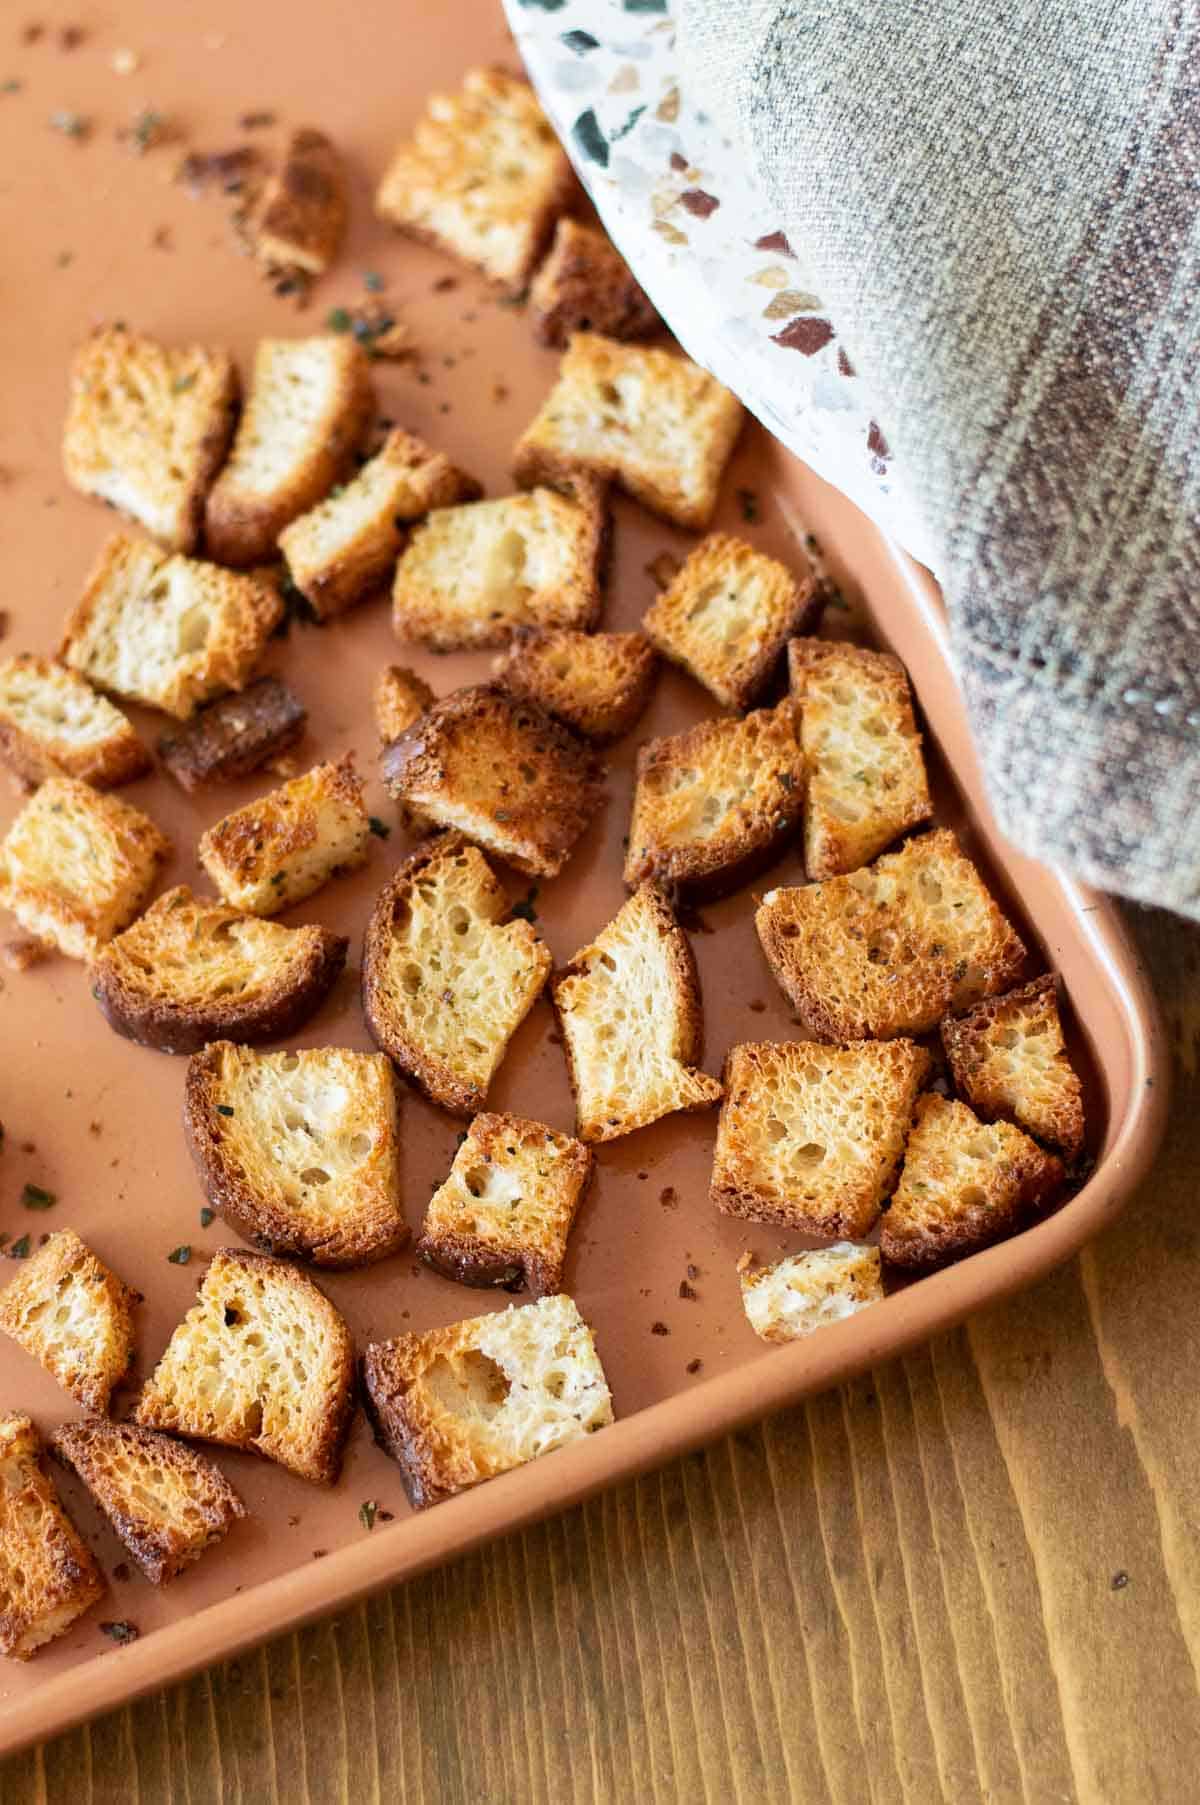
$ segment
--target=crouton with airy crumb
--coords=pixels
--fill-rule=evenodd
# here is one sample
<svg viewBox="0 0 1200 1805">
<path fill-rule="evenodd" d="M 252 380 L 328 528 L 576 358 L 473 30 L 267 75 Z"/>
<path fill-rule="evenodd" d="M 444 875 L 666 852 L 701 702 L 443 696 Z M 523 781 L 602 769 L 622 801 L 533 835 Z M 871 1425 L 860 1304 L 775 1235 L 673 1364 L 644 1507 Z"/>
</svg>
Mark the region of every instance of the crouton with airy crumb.
<svg viewBox="0 0 1200 1805">
<path fill-rule="evenodd" d="M 956 1088 L 984 1120 L 1006 1119 L 1073 1159 L 1083 1145 L 1084 1119 L 1081 1084 L 1066 1052 L 1053 977 L 1048 974 L 1019 989 L 979 1004 L 964 1016 L 943 1020 L 941 1034 Z"/>
<path fill-rule="evenodd" d="M 530 309 L 535 332 L 543 344 L 562 349 L 574 332 L 592 330 L 618 342 L 652 337 L 662 326 L 659 314 L 604 231 L 564 215 L 558 222 L 550 251 L 539 268 L 530 289 Z"/>
<path fill-rule="evenodd" d="M 417 849 L 392 877 L 377 899 L 366 932 L 362 966 L 363 1012 L 372 1037 L 398 1068 L 434 1102 L 458 1115 L 480 1109 L 510 1040 L 540 994 L 550 970 L 551 954 L 528 920 L 511 918 L 510 901 L 479 850 L 458 834 L 446 834 Z"/>
<path fill-rule="evenodd" d="M 307 708 L 285 684 L 275 677 L 264 677 L 248 685 L 244 690 L 207 705 L 181 728 L 159 739 L 158 754 L 169 774 L 190 794 L 210 785 L 240 779 L 276 762 L 301 741 L 307 722 Z"/>
<path fill-rule="evenodd" d="M 210 1460 L 170 1437 L 128 1424 L 95 1421 L 64 1424 L 50 1436 L 53 1453 L 78 1475 L 122 1543 L 151 1584 L 165 1585 L 226 1535 L 247 1512 L 238 1494 Z"/>
<path fill-rule="evenodd" d="M 643 883 L 596 938 L 553 977 L 551 989 L 576 1103 L 577 1132 L 588 1143 L 614 1139 L 677 1111 L 700 1111 L 721 1101 L 722 1085 L 696 1067 L 702 1050 L 703 1023 L 699 981 L 693 953 L 664 893 L 653 883 Z"/>
<path fill-rule="evenodd" d="M 96 693 L 80 675 L 52 659 L 27 653 L 0 660 L 0 758 L 25 781 L 36 784 L 51 776 L 71 776 L 101 788 L 112 788 L 142 775 L 150 767 L 150 757 L 128 720 L 104 697 Z"/>
<path fill-rule="evenodd" d="M 73 364 L 63 450 L 65 472 L 70 485 L 129 514 L 170 551 L 190 553 L 199 539 L 206 494 L 224 459 L 233 432 L 240 389 L 237 372 L 227 353 L 199 346 L 173 349 L 119 325 L 98 328 L 78 349 Z"/>
<path fill-rule="evenodd" d="M 134 1353 L 133 1314 L 135 1295 L 70 1229 L 52 1234 L 0 1294 L 0 1329 L 19 1343 L 89 1412 L 106 1413 L 112 1390 L 126 1375 Z"/>
<path fill-rule="evenodd" d="M 917 837 L 857 872 L 800 887 L 776 889 L 766 893 L 755 917 L 756 931 L 773 974 L 795 1009 L 823 1039 L 844 1040 L 927 1032 L 945 1015 L 1010 987 L 1023 973 L 1026 950 L 950 829 L 939 829 Z"/>
<path fill-rule="evenodd" d="M 524 289 L 550 237 L 556 219 L 574 196 L 575 183 L 569 162 L 528 81 L 498 68 L 471 68 L 456 94 L 433 93 L 410 139 L 398 148 L 376 193 L 377 216 L 408 234 L 479 268 L 492 281 L 514 294 Z"/>
<path fill-rule="evenodd" d="M 764 1268 L 741 1273 L 741 1297 L 749 1324 L 761 1339 L 774 1343 L 785 1343 L 802 1338 L 884 1300 L 879 1249 L 843 1241 L 830 1247 L 797 1254 Z"/>
<path fill-rule="evenodd" d="M 420 1334 L 406 1334 L 367 1347 L 363 1362 L 364 1400 L 379 1443 L 397 1462 L 411 1503 L 420 1510 L 612 1423 L 612 1397 L 589 1329 L 570 1297 L 558 1295 Z"/>
<path fill-rule="evenodd" d="M 1019 1227 L 1060 1188 L 1065 1174 L 1060 1161 L 1006 1121 L 985 1125 L 965 1104 L 930 1093 L 919 1101 L 899 1183 L 881 1225 L 880 1246 L 885 1261 L 918 1270 L 963 1257 L 1005 1238 Z"/>
<path fill-rule="evenodd" d="M 741 403 L 705 371 L 680 354 L 660 348 L 622 345 L 595 333 L 575 333 L 561 362 L 558 381 L 514 449 L 514 474 L 523 486 L 560 481 L 581 469 L 617 484 L 653 511 L 681 526 L 702 529 L 708 525 L 715 507 L 721 476 L 745 418 Z"/>
<path fill-rule="evenodd" d="M 205 700 L 244 687 L 284 611 L 279 593 L 260 578 L 229 572 L 207 562 L 165 553 L 137 535 L 121 531 L 109 539 L 64 630 L 59 657 L 98 687 L 186 721 Z"/>
<path fill-rule="evenodd" d="M 347 754 L 336 762 L 319 765 L 223 818 L 201 836 L 198 849 L 199 860 L 226 902 L 256 915 L 270 916 L 314 893 L 332 879 L 365 863 L 371 832 L 361 781 L 354 770 L 353 755 Z"/>
<path fill-rule="evenodd" d="M 257 259 L 273 271 L 314 276 L 324 273 L 335 260 L 344 237 L 349 209 L 348 181 L 342 157 L 333 142 L 322 132 L 309 126 L 292 130 L 279 163 L 267 177 L 245 223 L 245 235 Z"/>
<path fill-rule="evenodd" d="M 534 703 L 594 744 L 607 744 L 632 730 L 648 705 L 657 670 L 657 657 L 648 640 L 640 633 L 587 633 L 573 630 L 524 627 L 517 629 L 509 649 L 493 663 L 494 678 L 511 696 Z"/>
<path fill-rule="evenodd" d="M 642 625 L 648 637 L 662 654 L 685 669 L 725 706 L 743 712 L 771 686 L 791 635 L 810 630 L 820 617 L 824 601 L 811 574 L 798 579 L 784 565 L 729 534 L 711 534 L 696 547 L 647 612 Z"/>
<path fill-rule="evenodd" d="M 348 473 L 366 433 L 374 407 L 368 355 L 351 334 L 332 334 L 300 339 L 265 339 L 258 344 L 251 387 L 228 460 L 209 494 L 205 514 L 206 547 L 218 562 L 240 568 L 271 560 L 282 530 L 322 499 Z"/>
<path fill-rule="evenodd" d="M 351 1337 L 342 1316 L 309 1277 L 285 1261 L 245 1250 L 220 1249 L 208 1265 L 196 1303 L 175 1330 L 158 1364 L 143 1388 L 132 1420 L 139 1426 L 259 1454 L 314 1483 L 333 1485 L 340 1471 L 343 1445 L 353 1412 L 354 1355 Z"/>
<path fill-rule="evenodd" d="M 287 563 L 291 579 L 321 620 L 340 614 L 384 585 L 403 548 L 408 527 L 431 511 L 478 499 L 481 485 L 419 439 L 397 428 L 390 431 L 378 452 L 344 485 L 286 527 L 279 537 L 279 547 Z"/>
<path fill-rule="evenodd" d="M 841 643 L 795 638 L 788 647 L 791 694 L 797 706 L 807 773 L 804 844 L 807 875 L 812 881 L 847 873 L 869 862 L 905 832 L 929 820 L 933 810 L 907 676 L 902 664 L 894 656 Z"/>
<path fill-rule="evenodd" d="M 753 1043 L 734 1046 L 727 1056 L 724 1076 L 725 1096 L 718 1125 L 711 1184 L 711 1200 L 723 1213 L 817 1235 L 861 1239 L 873 1228 L 896 1182 L 916 1098 L 931 1065 L 928 1053 L 906 1038 L 883 1042 L 864 1041 L 834 1048 L 814 1042 Z"/>
<path fill-rule="evenodd" d="M 30 936 L 54 946 L 68 957 L 89 960 L 141 910 L 171 849 L 170 842 L 141 811 L 76 779 L 55 777 L 44 782 L 14 820 L 0 846 L 0 906 L 9 910 Z"/>
<path fill-rule="evenodd" d="M 602 801 L 601 769 L 592 754 L 566 728 L 532 704 L 514 700 L 496 686 L 463 688 L 436 702 L 414 725 L 384 750 L 381 771 L 390 793 L 401 803 L 409 821 L 421 827 L 455 829 L 526 874 L 549 879 L 558 875 Z"/>
<path fill-rule="evenodd" d="M 43 1645 L 64 1633 L 72 1623 L 104 1594 L 105 1583 L 92 1554 L 66 1514 L 46 1469 L 40 1437 L 28 1415 L 12 1414 L 0 1420 L 0 1654 L 26 1661 Z"/>
<path fill-rule="evenodd" d="M 675 736 L 647 741 L 640 747 L 624 871 L 625 881 L 632 889 L 647 878 L 695 900 L 709 900 L 729 893 L 774 862 L 800 826 L 804 769 L 790 700 L 775 708 L 755 711 L 745 717 L 705 721 Z"/>
<path fill-rule="evenodd" d="M 168 1054 L 190 1054 L 216 1039 L 249 1043 L 292 1035 L 317 1011 L 344 967 L 349 940 L 317 925 L 286 928 L 207 898 L 197 897 L 184 885 L 163 894 L 136 922 L 102 948 L 90 967 L 91 991 L 111 1027 L 126 1038 Z"/>
<path fill-rule="evenodd" d="M 381 744 L 386 745 L 407 731 L 435 701 L 434 691 L 426 681 L 409 668 L 390 664 L 379 674 L 374 687 L 372 701 L 374 719 Z"/>
</svg>

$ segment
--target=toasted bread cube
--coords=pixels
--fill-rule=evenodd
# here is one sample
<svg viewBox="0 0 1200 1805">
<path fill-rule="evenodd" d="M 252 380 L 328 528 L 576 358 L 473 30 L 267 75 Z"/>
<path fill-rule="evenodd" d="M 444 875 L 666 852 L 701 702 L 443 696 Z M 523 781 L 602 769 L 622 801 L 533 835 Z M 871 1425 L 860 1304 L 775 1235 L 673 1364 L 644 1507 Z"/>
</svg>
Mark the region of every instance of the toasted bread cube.
<svg viewBox="0 0 1200 1805">
<path fill-rule="evenodd" d="M 348 185 L 343 161 L 335 145 L 323 132 L 303 126 L 290 133 L 280 165 L 269 174 L 246 222 L 246 235 L 258 259 L 271 268 L 319 276 L 334 262 L 344 237 L 349 209 Z"/>
<path fill-rule="evenodd" d="M 283 528 L 321 500 L 348 472 L 365 435 L 374 406 L 368 355 L 352 336 L 331 334 L 302 339 L 265 339 L 257 347 L 252 384 L 228 460 L 208 496 L 205 514 L 206 545 L 218 562 L 239 568 L 270 561 Z"/>
<path fill-rule="evenodd" d="M 287 563 L 292 580 L 321 619 L 341 613 L 380 588 L 392 570 L 403 547 L 407 526 L 431 511 L 478 498 L 481 485 L 419 439 L 399 429 L 392 429 L 379 450 L 345 486 L 290 523 L 279 536 L 279 547 Z"/>
<path fill-rule="evenodd" d="M 80 675 L 51 659 L 31 653 L 0 659 L 0 756 L 22 779 L 35 784 L 51 776 L 72 776 L 100 788 L 114 787 L 142 775 L 150 766 L 150 758 L 130 723 L 105 697 L 98 695 Z"/>
<path fill-rule="evenodd" d="M 72 778 L 48 778 L 18 814 L 0 845 L 0 905 L 11 911 L 29 935 L 55 946 L 68 957 L 88 960 L 140 911 L 172 846 L 152 821 L 132 806 Z"/>
<path fill-rule="evenodd" d="M 677 735 L 648 741 L 641 745 L 623 876 L 631 889 L 648 878 L 697 900 L 726 895 L 774 862 L 801 824 L 804 767 L 790 701 L 755 712 L 745 717 L 705 721 Z"/>
<path fill-rule="evenodd" d="M 860 871 L 807 886 L 769 891 L 756 913 L 755 926 L 771 971 L 795 1008 L 822 1038 L 843 1040 L 926 1032 L 948 1012 L 963 1009 L 1010 986 L 1023 972 L 1025 949 L 950 829 L 920 835 Z"/>
<path fill-rule="evenodd" d="M 347 754 L 336 762 L 319 765 L 228 815 L 205 832 L 199 843 L 198 857 L 223 898 L 234 907 L 268 917 L 316 892 L 334 877 L 361 866 L 367 858 L 371 831 L 361 781 L 354 770 L 353 755 Z"/>
<path fill-rule="evenodd" d="M 95 1421 L 64 1424 L 51 1435 L 51 1447 L 58 1458 L 78 1474 L 115 1533 L 151 1583 L 165 1585 L 220 1540 L 246 1512 L 240 1497 L 214 1464 L 198 1452 L 166 1436 L 130 1424 Z"/>
<path fill-rule="evenodd" d="M 791 639 L 788 649 L 791 693 L 798 708 L 801 742 L 808 772 L 805 817 L 805 861 L 808 878 L 818 880 L 847 873 L 869 862 L 902 834 L 931 818 L 932 805 L 907 677 L 902 663 L 890 654 L 813 639 Z"/>
<path fill-rule="evenodd" d="M 353 1411 L 354 1358 L 351 1337 L 342 1316 L 311 1279 L 288 1262 L 255 1252 L 223 1248 L 216 1253 L 204 1276 L 196 1303 L 176 1328 L 156 1368 L 142 1390 L 133 1419 L 140 1426 L 260 1454 L 313 1483 L 333 1484 L 340 1470 L 343 1444 Z"/>
<path fill-rule="evenodd" d="M 542 487 L 525 494 L 434 511 L 414 533 L 396 568 L 393 589 L 393 625 L 398 636 L 441 652 L 506 644 L 521 625 L 589 629 L 598 618 L 607 538 L 607 508 L 602 487 L 589 479 L 578 479 L 568 495 Z"/>
<path fill-rule="evenodd" d="M 397 871 L 378 897 L 365 934 L 362 974 L 364 1015 L 375 1042 L 431 1100 L 460 1115 L 480 1109 L 510 1040 L 543 989 L 551 964 L 551 954 L 528 921 L 510 918 L 510 901 L 480 852 L 459 835 L 449 833 L 418 849 Z"/>
<path fill-rule="evenodd" d="M 72 1230 L 52 1234 L 0 1294 L 0 1328 L 32 1355 L 87 1411 L 106 1413 L 113 1388 L 127 1373 L 134 1351 L 132 1312 L 136 1295 L 100 1261 Z"/>
<path fill-rule="evenodd" d="M 761 1339 L 778 1344 L 800 1339 L 884 1299 L 879 1249 L 842 1241 L 830 1247 L 796 1254 L 765 1268 L 741 1273 L 742 1303 L 750 1325 Z"/>
<path fill-rule="evenodd" d="M 862 1239 L 873 1227 L 896 1182 L 916 1098 L 931 1063 L 927 1052 L 907 1039 L 832 1047 L 813 1042 L 753 1043 L 734 1046 L 726 1057 L 725 1097 L 718 1126 L 711 1185 L 711 1199 L 723 1213 L 820 1235 Z"/>
<path fill-rule="evenodd" d="M 446 1179 L 430 1199 L 417 1249 L 418 1255 L 446 1276 L 473 1286 L 527 1287 L 535 1297 L 549 1296 L 561 1290 L 567 1238 L 592 1174 L 595 1155 L 583 1143 L 539 1123 L 509 1115 L 485 1113 L 475 1118 Z"/>
<path fill-rule="evenodd" d="M 764 693 L 778 668 L 790 636 L 815 626 L 824 605 L 813 576 L 796 578 L 784 565 L 731 535 L 718 533 L 707 536 L 694 550 L 643 618 L 644 630 L 660 652 L 685 669 L 726 707 L 744 711 Z"/>
<path fill-rule="evenodd" d="M 13 1413 L 0 1422 L 0 1654 L 26 1660 L 41 1646 L 60 1635 L 104 1593 L 105 1583 L 92 1555 L 64 1511 L 45 1466 L 41 1441 L 29 1416 Z"/>
<path fill-rule="evenodd" d="M 159 739 L 158 753 L 166 769 L 189 794 L 209 785 L 245 777 L 280 758 L 302 739 L 307 721 L 307 709 L 287 686 L 275 677 L 264 677 L 248 685 L 244 690 L 211 703 L 179 729 Z"/>
<path fill-rule="evenodd" d="M 1058 1148 L 1070 1159 L 1082 1149 L 1084 1126 L 1082 1087 L 1065 1048 L 1053 976 L 1046 975 L 1000 997 L 979 1004 L 965 1016 L 944 1020 L 941 1035 L 956 1086 L 970 1106 L 986 1121 L 1002 1118 L 1013 1122 L 1035 1138 Z"/>
<path fill-rule="evenodd" d="M 722 1085 L 696 1067 L 702 1049 L 702 1007 L 694 954 L 663 892 L 654 884 L 644 883 L 592 943 L 582 948 L 552 980 L 552 995 L 561 1030 L 576 1107 L 578 1132 L 585 1142 L 607 1141 L 643 1127 L 670 1113 L 706 1109 L 721 1100 Z"/>
<path fill-rule="evenodd" d="M 110 537 L 65 628 L 60 654 L 64 662 L 101 688 L 186 720 L 209 698 L 244 687 L 284 609 L 277 590 L 257 578 L 225 571 L 210 563 L 166 554 L 135 535 L 123 532 Z"/>
<path fill-rule="evenodd" d="M 63 449 L 66 478 L 75 489 L 102 499 L 136 519 L 155 539 L 172 551 L 189 553 L 198 542 L 206 494 L 223 460 L 233 431 L 239 394 L 238 374 L 228 354 L 198 346 L 174 349 L 118 326 L 98 328 L 80 347 L 74 359 Z"/>
<path fill-rule="evenodd" d="M 628 341 L 651 337 L 662 327 L 658 313 L 605 232 L 567 216 L 559 218 L 550 251 L 539 268 L 530 289 L 530 310 L 535 333 L 542 343 L 562 350 L 573 333 L 590 329 L 613 340 Z"/>
<path fill-rule="evenodd" d="M 515 698 L 531 701 L 592 742 L 602 744 L 623 736 L 638 722 L 649 701 L 657 670 L 657 654 L 641 633 L 587 633 L 563 629 L 525 628 L 517 629 L 509 650 L 494 661 L 495 680 Z"/>
<path fill-rule="evenodd" d="M 248 1043 L 291 1035 L 318 1009 L 343 969 L 349 940 L 317 925 L 286 928 L 193 893 L 180 885 L 159 897 L 147 912 L 100 951 L 89 970 L 92 992 L 110 1025 L 122 1036 L 168 1054 L 189 1054 L 218 1039 Z"/>
<path fill-rule="evenodd" d="M 743 405 L 704 370 L 680 354 L 654 347 L 624 346 L 594 333 L 575 333 L 562 360 L 558 380 L 514 451 L 514 473 L 522 485 L 560 481 L 581 468 L 619 485 L 653 511 L 682 526 L 703 529 L 709 524 L 716 502 L 721 475 L 744 421 Z"/>
<path fill-rule="evenodd" d="M 590 1331 L 570 1297 L 559 1295 L 420 1334 L 406 1334 L 367 1347 L 363 1363 L 365 1402 L 379 1442 L 397 1462 L 411 1503 L 420 1510 L 612 1423 L 611 1395 Z"/>
<path fill-rule="evenodd" d="M 885 1260 L 904 1267 L 921 1269 L 965 1256 L 1005 1238 L 1058 1189 L 1065 1177 L 1060 1161 L 1007 1122 L 985 1124 L 964 1104 L 932 1093 L 919 1100 L 896 1193 L 882 1221 L 880 1247 Z"/>
<path fill-rule="evenodd" d="M 573 195 L 574 181 L 569 163 L 528 82 L 496 68 L 470 68 L 457 94 L 432 94 L 410 140 L 399 146 L 376 192 L 377 215 L 411 235 L 479 268 L 489 279 L 514 293 L 524 289 L 549 239 L 556 218 Z"/>
<path fill-rule="evenodd" d="M 381 742 L 386 745 L 408 730 L 435 701 L 434 691 L 426 681 L 409 668 L 391 664 L 383 669 L 376 682 L 372 698 L 374 719 Z"/>
<path fill-rule="evenodd" d="M 382 760 L 384 782 L 415 824 L 456 829 L 529 876 L 556 877 L 602 800 L 601 774 L 593 756 L 564 727 L 530 703 L 517 702 L 495 686 L 462 688 L 435 703 L 413 726 L 385 749 Z"/>
</svg>

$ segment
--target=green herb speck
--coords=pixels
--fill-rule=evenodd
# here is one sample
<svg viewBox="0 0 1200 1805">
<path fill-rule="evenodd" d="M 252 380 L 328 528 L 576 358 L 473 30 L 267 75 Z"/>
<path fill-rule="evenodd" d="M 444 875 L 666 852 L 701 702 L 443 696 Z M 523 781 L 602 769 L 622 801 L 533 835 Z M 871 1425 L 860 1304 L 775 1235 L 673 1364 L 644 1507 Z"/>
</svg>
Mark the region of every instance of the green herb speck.
<svg viewBox="0 0 1200 1805">
<path fill-rule="evenodd" d="M 215 1218 L 215 1211 L 206 1206 L 200 1209 L 200 1224 L 202 1228 L 208 1228 Z"/>
<path fill-rule="evenodd" d="M 172 384 L 172 393 L 177 394 L 185 392 L 195 385 L 196 377 L 196 372 L 189 372 L 176 378 Z"/>
<path fill-rule="evenodd" d="M 378 293 L 384 289 L 384 278 L 376 271 L 365 271 L 363 277 L 364 285 L 369 292 Z"/>
<path fill-rule="evenodd" d="M 8 1250 L 8 1257 L 22 1259 L 28 1257 L 30 1250 L 30 1237 L 27 1233 L 14 1242 Z"/>
<path fill-rule="evenodd" d="M 371 834 L 385 841 L 392 831 L 390 826 L 376 816 L 369 816 L 369 827 Z"/>
<path fill-rule="evenodd" d="M 537 921 L 537 914 L 534 904 L 538 894 L 538 886 L 534 885 L 530 890 L 527 897 L 513 905 L 511 913 L 514 919 L 521 919 L 531 923 Z"/>
<path fill-rule="evenodd" d="M 191 1246 L 187 1244 L 182 1244 L 167 1255 L 168 1262 L 183 1266 L 190 1262 L 192 1251 Z"/>
<path fill-rule="evenodd" d="M 332 309 L 327 316 L 326 324 L 330 330 L 336 333 L 344 333 L 350 331 L 353 323 L 349 311 L 344 307 L 339 306 Z"/>
<path fill-rule="evenodd" d="M 222 1104 L 216 1105 L 217 1113 L 228 1118 L 234 1117 L 234 1109 L 230 1106 Z"/>
<path fill-rule="evenodd" d="M 139 1632 L 133 1624 L 126 1620 L 102 1622 L 99 1626 L 101 1632 L 117 1644 L 129 1644 L 138 1638 Z"/>
<path fill-rule="evenodd" d="M 57 1195 L 31 1182 L 26 1182 L 23 1188 L 20 1200 L 23 1207 L 32 1210 L 43 1211 L 51 1208 L 58 1202 Z"/>
<path fill-rule="evenodd" d="M 359 1520 L 363 1527 L 369 1531 L 373 1529 L 378 1509 L 377 1501 L 373 1499 L 368 1499 L 361 1504 L 358 1512 Z"/>
</svg>

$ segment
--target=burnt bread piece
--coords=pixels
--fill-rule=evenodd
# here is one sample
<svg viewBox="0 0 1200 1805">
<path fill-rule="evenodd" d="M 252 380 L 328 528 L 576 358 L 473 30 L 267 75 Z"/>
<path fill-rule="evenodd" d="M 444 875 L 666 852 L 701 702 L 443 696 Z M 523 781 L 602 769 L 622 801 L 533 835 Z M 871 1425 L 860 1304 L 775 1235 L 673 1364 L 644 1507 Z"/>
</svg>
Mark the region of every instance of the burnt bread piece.
<svg viewBox="0 0 1200 1805">
<path fill-rule="evenodd" d="M 73 1398 L 89 1412 L 107 1412 L 112 1391 L 129 1370 L 134 1351 L 133 1311 L 137 1295 L 105 1265 L 72 1229 L 52 1233 L 0 1294 L 0 1328 L 30 1353 Z"/>
<path fill-rule="evenodd" d="M 27 1661 L 37 1649 L 65 1632 L 105 1592 L 105 1582 L 92 1554 L 64 1510 L 48 1472 L 40 1435 L 27 1415 L 14 1413 L 0 1419 L 0 1654 Z"/>
<path fill-rule="evenodd" d="M 290 689 L 275 676 L 256 679 L 243 690 L 207 705 L 184 725 L 161 737 L 158 744 L 158 756 L 169 773 L 189 793 L 220 783 L 247 777 L 291 750 L 302 738 L 307 722 L 307 710 Z"/>
<path fill-rule="evenodd" d="M 550 250 L 537 271 L 530 289 L 530 310 L 535 334 L 542 343 L 562 350 L 574 332 L 592 330 L 621 342 L 652 337 L 663 327 L 659 314 L 604 231 L 566 215 L 558 220 Z"/>
</svg>

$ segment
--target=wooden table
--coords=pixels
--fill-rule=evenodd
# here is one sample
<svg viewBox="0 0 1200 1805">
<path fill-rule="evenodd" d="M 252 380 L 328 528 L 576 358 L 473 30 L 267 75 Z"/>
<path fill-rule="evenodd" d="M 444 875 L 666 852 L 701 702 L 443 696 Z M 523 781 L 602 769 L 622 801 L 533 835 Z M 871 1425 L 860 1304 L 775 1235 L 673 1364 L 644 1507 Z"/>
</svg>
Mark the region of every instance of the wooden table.
<svg viewBox="0 0 1200 1805">
<path fill-rule="evenodd" d="M 383 1801 L 753 1800 L 931 1802 L 1187 1801 L 1200 1789 L 1200 1441 L 1196 1395 L 1200 1355 L 1200 931 L 1147 911 L 1132 923 L 1169 1014 L 1178 1067 L 1172 1130 L 1156 1169 L 1117 1226 L 1060 1275 L 920 1353 L 538 1528 L 24 1755 L 0 1767 L 0 1801 L 246 1801 L 248 1805 Z"/>
</svg>

